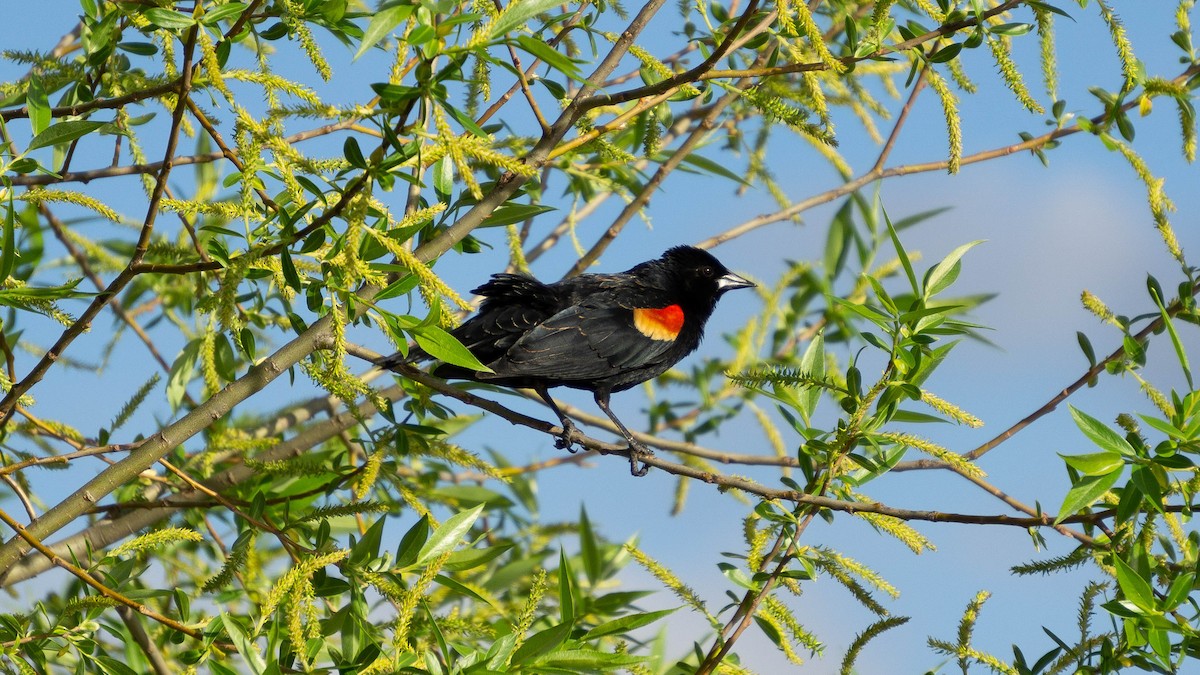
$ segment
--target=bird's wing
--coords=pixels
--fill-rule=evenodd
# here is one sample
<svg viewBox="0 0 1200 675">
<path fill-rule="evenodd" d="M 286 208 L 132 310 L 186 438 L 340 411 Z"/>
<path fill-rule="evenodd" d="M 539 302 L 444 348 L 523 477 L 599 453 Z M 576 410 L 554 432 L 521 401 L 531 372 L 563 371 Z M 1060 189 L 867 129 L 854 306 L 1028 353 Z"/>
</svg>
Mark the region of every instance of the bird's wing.
<svg viewBox="0 0 1200 675">
<path fill-rule="evenodd" d="M 622 307 L 604 307 L 577 305 L 562 310 L 531 330 L 515 343 L 502 358 L 488 365 L 501 377 L 541 377 L 558 380 L 584 380 L 608 377 L 621 370 L 652 365 L 661 361 L 673 344 L 672 339 L 653 339 L 634 326 L 634 310 Z"/>
<path fill-rule="evenodd" d="M 551 287 L 529 277 L 511 274 L 496 274 L 489 282 L 471 291 L 485 297 L 477 313 L 453 331 L 452 335 L 461 342 L 484 363 L 502 356 L 525 333 L 559 311 L 559 297 Z"/>
</svg>

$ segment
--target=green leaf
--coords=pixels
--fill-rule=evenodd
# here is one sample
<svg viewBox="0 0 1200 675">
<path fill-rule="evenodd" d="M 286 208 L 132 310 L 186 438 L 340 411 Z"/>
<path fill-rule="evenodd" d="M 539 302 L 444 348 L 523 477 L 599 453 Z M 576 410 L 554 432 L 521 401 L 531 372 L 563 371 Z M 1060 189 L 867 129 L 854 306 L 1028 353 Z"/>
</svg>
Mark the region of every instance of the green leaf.
<svg viewBox="0 0 1200 675">
<path fill-rule="evenodd" d="M 818 333 L 810 342 L 801 359 L 799 367 L 800 371 L 818 380 L 825 379 L 825 366 L 824 333 Z M 811 425 L 811 419 L 820 400 L 822 390 L 817 387 L 807 387 L 798 392 L 795 397 L 798 404 L 798 409 L 806 425 Z"/>
<path fill-rule="evenodd" d="M 918 320 L 941 315 L 950 315 L 958 310 L 963 309 L 964 305 L 936 305 L 924 307 L 904 313 L 897 317 L 897 320 L 902 323 L 911 325 L 917 322 Z"/>
<path fill-rule="evenodd" d="M 683 159 L 683 163 L 694 166 L 704 172 L 718 175 L 746 186 L 750 186 L 750 183 L 742 176 L 729 169 L 717 162 L 695 154 L 690 154 Z"/>
<path fill-rule="evenodd" d="M 1164 513 L 1162 487 L 1152 466 L 1136 466 L 1131 472 L 1130 481 L 1144 497 L 1143 502 L 1147 504 L 1154 510 L 1160 513 Z M 1155 467 L 1161 473 L 1161 467 Z"/>
<path fill-rule="evenodd" d="M 741 568 L 726 562 L 722 562 L 717 565 L 725 577 L 737 585 L 752 591 L 758 591 L 762 585 L 756 582 L 745 574 Z"/>
<path fill-rule="evenodd" d="M 417 556 L 416 565 L 427 563 L 458 546 L 464 535 L 468 532 L 483 511 L 483 503 L 472 509 L 456 514 L 448 519 L 437 528 L 425 543 Z"/>
<path fill-rule="evenodd" d="M 943 63 L 954 59 L 961 51 L 962 47 L 962 43 L 950 43 L 929 55 L 929 61 L 933 63 Z"/>
<path fill-rule="evenodd" d="M 448 101 L 443 100 L 438 102 L 443 109 L 450 113 L 452 117 L 462 125 L 465 130 L 482 139 L 488 139 L 489 135 L 483 128 L 476 124 L 473 118 L 469 115 L 450 104 Z"/>
<path fill-rule="evenodd" d="M 555 207 L 535 204 L 507 204 L 497 209 L 482 222 L 481 227 L 496 227 L 521 222 L 545 213 L 556 210 Z"/>
<path fill-rule="evenodd" d="M 569 57 L 554 49 L 541 40 L 530 36 L 522 35 L 515 39 L 520 47 L 545 63 L 554 70 L 570 76 L 576 76 L 579 70 L 575 62 Z"/>
<path fill-rule="evenodd" d="M 1074 19 L 1067 13 L 1061 9 L 1054 6 L 1048 3 L 1037 0 L 1030 0 L 1026 3 L 1032 7 L 1057 14 L 1065 17 L 1074 21 Z"/>
<path fill-rule="evenodd" d="M 267 665 L 259 648 L 253 641 L 249 639 L 246 633 L 234 618 L 223 611 L 219 617 L 222 625 L 229 637 L 235 648 L 245 661 L 251 672 L 256 675 L 260 675 L 266 671 Z"/>
<path fill-rule="evenodd" d="M 195 339 L 187 343 L 172 365 L 169 374 L 167 388 L 167 397 L 172 410 L 178 409 L 186 395 L 187 386 L 194 376 L 198 359 L 200 339 Z"/>
<path fill-rule="evenodd" d="M 1154 300 L 1160 311 L 1160 317 L 1170 337 L 1186 381 L 1189 389 L 1194 389 L 1189 360 L 1181 340 L 1176 330 L 1171 317 L 1168 313 L 1163 300 L 1158 293 L 1154 293 Z"/>
<path fill-rule="evenodd" d="M 1122 456 L 1118 453 L 1106 452 L 1071 456 L 1060 455 L 1068 465 L 1074 468 L 1081 473 L 1088 476 L 1105 475 L 1120 468 L 1124 463 Z"/>
<path fill-rule="evenodd" d="M 489 31 L 489 39 L 496 39 L 521 26 L 538 14 L 562 5 L 562 0 L 514 0 L 492 24 Z"/>
<path fill-rule="evenodd" d="M 1122 344 L 1124 352 L 1129 359 L 1139 365 L 1145 365 L 1146 361 L 1145 342 L 1128 335 L 1123 338 Z"/>
<path fill-rule="evenodd" d="M 552 650 L 566 640 L 573 628 L 570 622 L 553 626 L 530 636 L 512 656 L 511 664 L 515 666 L 535 658 Z"/>
<path fill-rule="evenodd" d="M 41 148 L 71 142 L 110 123 L 86 120 L 72 120 L 57 123 L 47 128 L 33 138 L 27 148 L 26 152 Z"/>
<path fill-rule="evenodd" d="M 1077 331 L 1077 340 L 1081 349 L 1089 363 L 1089 367 L 1094 367 L 1096 364 L 1096 358 L 1095 353 L 1090 341 L 1084 333 Z"/>
<path fill-rule="evenodd" d="M 1139 414 L 1137 415 L 1149 426 L 1172 438 L 1183 441 L 1191 440 L 1191 435 L 1176 427 L 1167 421 L 1145 415 Z"/>
<path fill-rule="evenodd" d="M 463 596 L 477 600 L 488 605 L 498 614 L 502 614 L 504 612 L 485 596 L 465 585 L 449 577 L 440 574 L 435 576 L 435 581 L 444 586 L 463 595 Z"/>
<path fill-rule="evenodd" d="M 26 99 L 26 106 L 28 110 L 33 136 L 38 135 L 48 127 L 52 119 L 48 96 L 44 88 L 41 73 L 35 72 L 30 76 Z"/>
<path fill-rule="evenodd" d="M 0 304 L 11 304 L 15 302 L 34 300 L 53 300 L 70 298 L 88 297 L 95 294 L 74 291 L 75 287 L 80 283 L 81 279 L 75 279 L 61 286 L 47 287 L 18 287 L 0 290 Z"/>
<path fill-rule="evenodd" d="M 588 640 L 610 635 L 620 635 L 655 622 L 661 618 L 677 611 L 679 607 L 675 608 L 629 615 L 605 622 L 588 631 L 581 639 Z"/>
<path fill-rule="evenodd" d="M 1187 599 L 1191 592 L 1195 583 L 1196 578 L 1195 573 L 1190 572 L 1177 577 L 1173 580 L 1161 605 L 1166 612 L 1174 609 Z"/>
<path fill-rule="evenodd" d="M 0 282 L 7 280 L 11 275 L 16 263 L 15 236 L 15 206 L 13 200 L 13 191 L 9 190 L 8 206 L 5 213 L 2 237 L 0 243 Z"/>
<path fill-rule="evenodd" d="M 296 291 L 301 290 L 301 281 L 290 252 L 287 248 L 282 249 L 280 258 L 282 275 L 287 286 Z"/>
<path fill-rule="evenodd" d="M 1122 470 L 1115 470 L 1108 474 L 1097 476 L 1086 476 L 1076 483 L 1068 492 L 1054 522 L 1055 526 L 1066 518 L 1092 505 L 1112 487 L 1121 475 Z"/>
<path fill-rule="evenodd" d="M 385 6 L 375 13 L 363 34 L 360 47 L 352 59 L 356 60 L 413 14 L 416 8 L 415 4 L 393 4 Z"/>
<path fill-rule="evenodd" d="M 167 29 L 184 29 L 189 28 L 195 24 L 195 20 L 192 16 L 168 9 L 157 7 L 152 7 L 143 11 L 143 16 L 155 25 Z"/>
<path fill-rule="evenodd" d="M 927 272 L 924 282 L 924 298 L 931 298 L 947 288 L 955 281 L 961 268 L 960 261 L 967 251 L 983 242 L 983 240 L 977 240 L 963 245 L 956 248 L 941 261 Z"/>
<path fill-rule="evenodd" d="M 1146 635 L 1147 642 L 1151 647 L 1155 655 L 1157 655 L 1161 663 L 1165 665 L 1169 665 L 1171 661 L 1171 640 L 1170 635 L 1167 630 L 1156 626 L 1147 630 Z"/>
<path fill-rule="evenodd" d="M 884 312 L 871 305 L 855 303 L 836 296 L 829 296 L 829 300 L 835 304 L 885 329 L 890 328 L 893 318 Z M 886 346 L 883 350 L 887 351 Z"/>
<path fill-rule="evenodd" d="M 1084 413 L 1073 406 L 1069 405 L 1070 413 L 1081 431 L 1098 446 L 1107 451 L 1119 453 L 1126 456 L 1135 456 L 1135 451 L 1126 439 L 1098 420 Z"/>
<path fill-rule="evenodd" d="M 989 28 L 989 32 L 1010 37 L 1023 35 L 1029 32 L 1033 29 L 1033 24 L 1027 23 L 1006 23 L 995 26 Z"/>
<path fill-rule="evenodd" d="M 137 675 L 137 672 L 123 662 L 106 655 L 101 654 L 92 657 L 94 665 L 97 667 L 98 672 L 104 673 L 104 675 Z"/>
<path fill-rule="evenodd" d="M 406 532 L 397 548 L 396 560 L 399 567 L 406 567 L 414 564 L 423 547 L 428 540 L 430 529 L 428 516 L 424 516 L 419 520 Z"/>
<path fill-rule="evenodd" d="M 888 231 L 891 238 L 899 260 L 909 281 L 914 294 L 919 294 L 920 290 L 909 257 L 900 241 L 896 230 L 885 210 L 883 214 Z"/>
<path fill-rule="evenodd" d="M 452 553 L 443 568 L 455 571 L 469 570 L 483 565 L 498 557 L 512 548 L 514 544 L 500 544 L 482 549 L 464 549 Z"/>
<path fill-rule="evenodd" d="M 438 159 L 431 168 L 431 172 L 433 177 L 433 185 L 439 200 L 443 203 L 449 204 L 453 191 L 453 162 L 449 155 Z"/>
<path fill-rule="evenodd" d="M 380 518 L 373 522 L 362 536 L 352 547 L 348 560 L 354 564 L 362 564 L 379 557 L 385 518 Z M 424 521 L 418 521 L 418 526 Z"/>
<path fill-rule="evenodd" d="M 1156 605 L 1153 589 L 1148 581 L 1141 576 L 1121 558 L 1114 556 L 1113 560 L 1118 584 L 1123 595 L 1138 608 L 1148 613 L 1155 613 L 1159 610 Z"/>
<path fill-rule="evenodd" d="M 486 659 L 485 664 L 492 671 L 502 671 L 510 661 L 518 636 L 513 633 L 508 633 L 494 642 L 488 650 L 484 658 Z M 478 671 L 486 673 L 490 671 Z"/>
<path fill-rule="evenodd" d="M 357 141 L 353 136 L 348 136 L 344 142 L 343 147 L 343 153 L 348 162 L 354 167 L 365 170 L 368 166 L 365 158 Z"/>
<path fill-rule="evenodd" d="M 598 543 L 585 509 L 581 506 L 579 525 L 580 557 L 583 563 L 584 572 L 590 583 L 595 584 L 601 581 L 602 562 Z"/>
<path fill-rule="evenodd" d="M 374 301 L 378 302 L 403 295 L 414 289 L 419 284 L 419 280 L 415 275 L 409 274 L 402 274 L 396 281 L 388 285 L 385 289 L 375 296 Z"/>
<path fill-rule="evenodd" d="M 229 19 L 240 16 L 248 6 L 245 2 L 231 2 L 207 11 L 202 18 L 202 22 L 206 25 L 214 25 L 222 20 Z"/>
<path fill-rule="evenodd" d="M 493 372 L 483 364 L 464 346 L 448 332 L 436 326 L 426 325 L 411 330 L 411 334 L 419 346 L 436 359 L 455 365 L 481 372 Z"/>
<path fill-rule="evenodd" d="M 575 614 L 575 594 L 573 589 L 577 587 L 577 583 L 570 562 L 567 558 L 564 550 L 560 548 L 559 585 L 560 611 L 561 619 L 564 625 L 574 624 Z"/>
</svg>

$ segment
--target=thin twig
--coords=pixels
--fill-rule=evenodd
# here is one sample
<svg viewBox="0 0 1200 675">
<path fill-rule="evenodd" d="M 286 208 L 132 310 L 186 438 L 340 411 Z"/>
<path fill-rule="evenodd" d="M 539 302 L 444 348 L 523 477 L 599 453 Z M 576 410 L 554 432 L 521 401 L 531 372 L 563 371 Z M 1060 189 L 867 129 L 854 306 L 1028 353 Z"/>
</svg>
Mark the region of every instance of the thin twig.
<svg viewBox="0 0 1200 675">
<path fill-rule="evenodd" d="M 108 302 L 110 298 L 120 292 L 135 276 L 133 269 L 146 253 L 157 216 L 159 204 L 169 177 L 186 106 L 184 102 L 189 94 L 191 84 L 192 64 L 198 28 L 192 27 L 185 45 L 182 69 L 183 77 L 178 80 L 177 100 L 164 152 L 163 165 L 156 182 L 137 242 L 128 265 L 105 290 L 98 294 L 76 321 L 64 331 L 55 343 L 24 378 L 14 384 L 0 402 L 0 430 L 7 425 L 18 399 L 43 378 L 45 374 L 75 339 L 90 327 L 91 322 Z"/>
<path fill-rule="evenodd" d="M 0 519 L 17 533 L 17 535 L 44 556 L 55 565 L 67 571 L 104 596 L 140 613 L 174 630 L 198 640 L 204 639 L 203 631 L 189 627 L 150 608 L 99 582 L 90 573 L 68 561 L 52 551 L 22 525 L 13 519 L 7 512 L 0 510 Z"/>
</svg>

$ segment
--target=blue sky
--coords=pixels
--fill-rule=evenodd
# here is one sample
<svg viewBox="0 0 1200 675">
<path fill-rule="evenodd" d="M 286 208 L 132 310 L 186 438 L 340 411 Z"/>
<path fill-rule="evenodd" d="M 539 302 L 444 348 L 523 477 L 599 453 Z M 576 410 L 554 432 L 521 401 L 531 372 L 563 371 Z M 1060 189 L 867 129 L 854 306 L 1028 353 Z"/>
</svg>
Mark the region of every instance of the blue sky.
<svg viewBox="0 0 1200 675">
<path fill-rule="evenodd" d="M 983 430 L 942 427 L 919 430 L 955 451 L 969 451 L 1035 409 L 1085 370 L 1074 331 L 1086 331 L 1101 355 L 1118 345 L 1118 336 L 1081 308 L 1078 294 L 1088 288 L 1121 314 L 1148 311 L 1143 279 L 1150 272 L 1171 289 L 1180 278 L 1151 223 L 1144 188 L 1122 157 L 1080 133 L 1051 154 L 1048 169 L 1026 153 L 965 168 L 959 175 L 927 174 L 890 180 L 882 186 L 882 202 L 893 219 L 944 206 L 952 209 L 909 233 L 904 243 L 929 265 L 963 242 L 988 240 L 967 255 L 957 291 L 1000 293 L 974 315 L 996 347 L 965 342 L 927 385 L 986 421 Z M 924 645 L 926 635 L 951 638 L 963 607 L 979 589 L 993 591 L 977 630 L 979 646 L 1006 658 L 1014 641 L 1032 655 L 1051 646 L 1040 626 L 1073 635 L 1075 599 L 1089 574 L 1013 580 L 1006 571 L 1013 564 L 1069 551 L 1069 544 L 1049 534 L 1050 550 L 1037 553 L 1021 529 L 918 524 L 918 529 L 937 544 L 939 551 L 918 557 L 851 517 L 839 516 L 831 526 L 820 523 L 805 535 L 805 543 L 830 546 L 879 570 L 904 593 L 890 608 L 914 620 L 879 639 L 862 655 L 860 672 L 919 672 L 940 662 Z M 746 509 L 707 486 L 693 485 L 688 508 L 680 517 L 668 517 L 675 481 L 661 472 L 633 480 L 624 461 L 608 457 L 586 472 L 566 467 L 539 477 L 543 520 L 570 520 L 585 506 L 601 534 L 616 542 L 639 534 L 642 547 L 720 607 L 728 584 L 716 568 L 721 551 L 740 551 L 740 521 Z M 761 189 L 735 199 L 732 185 L 718 179 L 676 176 L 647 209 L 654 228 L 633 222 L 596 269 L 622 270 L 677 243 L 695 242 L 774 207 Z M 1003 445 L 980 463 L 993 482 L 1024 501 L 1054 510 L 1068 486 L 1057 453 L 1078 454 L 1089 450 L 1063 408 Z M 1079 21 L 1059 20 L 1060 97 L 1083 116 L 1098 112 L 1088 86 L 1118 87 L 1120 66 L 1094 8 L 1063 4 Z M 1178 210 L 1171 218 L 1186 253 L 1197 250 L 1198 175 L 1181 157 L 1175 112 L 1161 100 L 1152 116 L 1138 121 L 1137 149 L 1166 183 Z M 136 344 L 121 346 L 113 359 L 131 366 L 125 380 L 102 379 L 111 396 L 80 398 L 80 387 L 102 380 L 58 368 L 35 393 L 46 418 L 69 413 L 87 433 L 110 420 L 120 402 L 153 371 Z M 1019 131 L 1043 132 L 1042 118 L 1025 113 L 1006 91 L 984 53 L 972 53 L 967 68 L 984 93 L 961 100 L 966 154 L 1014 142 Z M 770 280 L 785 258 L 819 260 L 826 226 L 836 204 L 805 213 L 805 225 L 775 224 L 720 247 L 716 252 L 729 267 Z M 951 475 L 907 473 L 872 484 L 868 494 L 894 506 L 975 513 L 1006 513 L 1002 504 Z M 848 640 L 871 620 L 848 595 L 828 582 L 807 585 L 805 596 L 793 604 L 801 621 L 828 643 L 828 658 L 797 670 L 806 673 L 832 673 Z M 1117 2 L 1148 72 L 1171 76 L 1181 69 L 1169 41 L 1171 10 Z M 790 196 L 797 200 L 838 185 L 837 176 L 781 133 L 775 160 L 776 175 Z M 932 92 L 926 90 L 891 162 L 923 162 L 945 157 L 945 129 Z M 73 7 L 53 13 L 12 12 L 0 26 L 0 44 L 11 49 L 46 47 L 73 25 Z M 1103 420 L 1149 406 L 1128 379 L 1103 378 L 1099 387 L 1071 397 L 1072 404 Z M 463 439 L 513 450 L 516 457 L 546 458 L 557 454 L 551 438 L 490 421 Z M 716 334 L 733 328 L 756 309 L 748 294 L 724 299 L 700 355 L 724 354 L 728 347 Z M 838 126 L 841 148 L 857 171 L 867 169 L 878 150 L 865 142 L 854 121 L 842 119 Z M 752 423 L 738 423 L 709 444 L 732 451 L 764 451 L 766 444 Z M 764 639 L 751 635 L 738 650 L 759 672 L 777 672 L 783 662 Z M 445 267 L 448 279 L 465 292 L 501 263 L 497 253 L 487 261 Z M 364 68 L 330 46 L 338 81 L 323 87 L 304 75 L 318 90 L 367 93 L 350 86 Z M 1162 388 L 1180 385 L 1167 343 L 1152 345 L 1150 376 Z M 681 612 L 670 620 L 673 653 L 681 653 L 707 626 Z M 1034 94 L 1044 103 L 1031 38 L 1017 52 Z M 614 409 L 630 424 L 642 422 L 640 397 L 633 391 L 614 400 Z M 534 272 L 555 279 L 571 264 L 566 249 L 539 262 Z M 102 348 L 108 327 L 106 316 L 77 346 L 83 355 Z M 272 405 L 311 394 L 279 383 L 267 392 Z M 654 588 L 654 582 L 632 567 L 625 578 L 628 588 Z M 591 411 L 590 396 L 568 391 L 561 398 Z M 1193 350 L 1200 345 L 1193 326 L 1184 326 L 1182 339 Z M 670 607 L 676 602 L 661 592 L 649 604 Z M 674 41 L 654 51 L 663 55 L 676 49 Z M 67 488 L 69 481 L 56 472 L 49 477 Z M 595 234 L 606 222 L 603 215 L 592 221 Z M 521 406 L 533 414 L 545 415 L 537 405 Z M 3 80 L 20 72 L 3 66 Z"/>
</svg>

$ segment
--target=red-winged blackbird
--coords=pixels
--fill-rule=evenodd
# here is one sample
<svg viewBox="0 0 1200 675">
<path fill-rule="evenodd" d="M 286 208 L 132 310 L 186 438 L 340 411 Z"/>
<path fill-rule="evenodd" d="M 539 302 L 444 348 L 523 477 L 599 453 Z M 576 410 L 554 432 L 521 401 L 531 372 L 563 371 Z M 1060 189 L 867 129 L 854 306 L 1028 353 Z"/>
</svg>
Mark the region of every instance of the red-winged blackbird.
<svg viewBox="0 0 1200 675">
<path fill-rule="evenodd" d="M 638 456 L 654 453 L 635 438 L 609 408 L 609 396 L 660 375 L 697 348 L 719 296 L 729 290 L 754 286 L 752 282 L 730 272 L 711 254 L 687 245 L 669 249 L 658 259 L 645 262 L 618 274 L 585 274 L 547 285 L 524 275 L 498 274 L 472 292 L 485 297 L 478 312 L 451 333 L 493 372 L 485 373 L 443 363 L 432 370 L 436 376 L 533 389 L 560 418 L 564 432 L 555 445 L 570 450 L 570 434 L 576 427 L 551 398 L 546 389 L 559 386 L 592 391 L 597 404 L 629 441 L 631 470 L 637 477 L 645 474 L 649 466 L 638 467 Z M 378 361 L 382 368 L 429 359 L 430 355 L 415 347 L 406 358 L 397 353 Z"/>
</svg>

